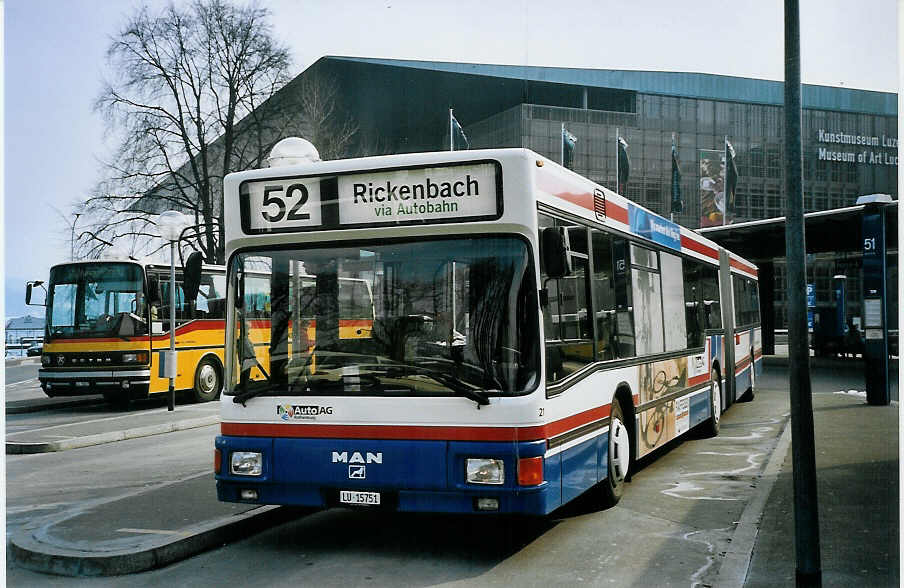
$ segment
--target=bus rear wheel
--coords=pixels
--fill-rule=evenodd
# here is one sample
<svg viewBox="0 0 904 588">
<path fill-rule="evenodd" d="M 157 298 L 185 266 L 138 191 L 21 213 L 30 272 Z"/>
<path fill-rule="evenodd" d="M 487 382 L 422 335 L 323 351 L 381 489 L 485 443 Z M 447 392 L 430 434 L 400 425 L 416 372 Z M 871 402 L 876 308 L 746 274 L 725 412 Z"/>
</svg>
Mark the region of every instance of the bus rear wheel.
<svg viewBox="0 0 904 588">
<path fill-rule="evenodd" d="M 196 402 L 208 402 L 214 400 L 218 397 L 222 383 L 218 365 L 210 358 L 203 359 L 197 369 L 195 377 L 195 385 L 193 391 L 193 400 Z"/>
<path fill-rule="evenodd" d="M 631 457 L 629 430 L 625 424 L 623 413 L 620 403 L 617 399 L 613 399 L 611 407 L 608 448 L 607 455 L 607 477 L 601 484 L 603 506 L 607 508 L 616 505 L 622 497 Z"/>
<path fill-rule="evenodd" d="M 754 353 L 751 348 L 750 355 L 750 387 L 743 395 L 738 401 L 745 402 L 749 402 L 754 400 L 755 394 L 754 390 L 755 380 L 755 372 Z"/>
<path fill-rule="evenodd" d="M 719 372 L 716 368 L 712 368 L 711 373 L 710 401 L 712 414 L 710 419 L 703 423 L 701 429 L 704 435 L 708 437 L 716 437 L 719 433 L 722 407 L 721 400 L 721 380 Z"/>
</svg>

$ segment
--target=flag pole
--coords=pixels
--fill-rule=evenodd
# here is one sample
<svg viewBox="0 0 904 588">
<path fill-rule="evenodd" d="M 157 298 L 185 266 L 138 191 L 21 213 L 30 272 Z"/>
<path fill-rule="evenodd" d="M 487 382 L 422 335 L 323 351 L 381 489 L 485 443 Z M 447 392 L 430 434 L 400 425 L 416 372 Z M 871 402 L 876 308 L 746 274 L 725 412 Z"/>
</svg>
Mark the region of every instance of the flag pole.
<svg viewBox="0 0 904 588">
<path fill-rule="evenodd" d="M 616 127 L 616 155 L 615 159 L 616 165 L 616 193 L 620 193 L 619 158 L 619 129 L 620 128 Z"/>
<path fill-rule="evenodd" d="M 724 150 L 725 168 L 723 180 L 723 220 L 722 225 L 725 226 L 728 212 L 728 176 L 729 172 L 728 165 L 728 146 L 727 135 L 725 135 L 723 148 Z"/>
<path fill-rule="evenodd" d="M 565 131 L 564 122 L 561 123 L 560 144 L 560 164 L 564 167 L 564 151 L 565 135 Z"/>
<path fill-rule="evenodd" d="M 674 211 L 672 210 L 673 206 L 673 205 L 671 201 L 672 198 L 670 193 L 670 221 L 674 223 Z M 672 151 L 674 151 L 675 147 L 675 133 L 673 132 L 671 133 L 672 147 Z M 671 152 L 670 154 L 670 160 L 671 158 Z"/>
</svg>

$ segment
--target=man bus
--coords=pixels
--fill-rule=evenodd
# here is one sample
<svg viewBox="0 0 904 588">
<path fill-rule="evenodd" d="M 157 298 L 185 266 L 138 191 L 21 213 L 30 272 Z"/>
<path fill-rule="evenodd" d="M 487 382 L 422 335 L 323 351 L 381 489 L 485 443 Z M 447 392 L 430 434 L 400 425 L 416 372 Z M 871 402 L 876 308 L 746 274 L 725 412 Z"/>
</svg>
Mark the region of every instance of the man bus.
<svg viewBox="0 0 904 588">
<path fill-rule="evenodd" d="M 227 384 L 221 400 L 221 434 L 214 445 L 218 498 L 225 501 L 323 507 L 340 505 L 415 511 L 546 514 L 594 487 L 603 504 L 614 504 L 621 496 L 632 462 L 696 427 L 717 435 L 722 410 L 752 389 L 753 373 L 762 364 L 755 266 L 713 243 L 526 149 L 411 154 L 308 163 L 230 174 L 225 181 L 227 269 Z M 374 315 L 368 336 L 348 337 L 342 327 L 343 280 L 363 280 L 372 294 Z M 266 267 L 268 309 L 264 315 L 250 308 L 245 293 Z M 301 278 L 314 281 L 308 297 L 292 284 Z"/>
</svg>

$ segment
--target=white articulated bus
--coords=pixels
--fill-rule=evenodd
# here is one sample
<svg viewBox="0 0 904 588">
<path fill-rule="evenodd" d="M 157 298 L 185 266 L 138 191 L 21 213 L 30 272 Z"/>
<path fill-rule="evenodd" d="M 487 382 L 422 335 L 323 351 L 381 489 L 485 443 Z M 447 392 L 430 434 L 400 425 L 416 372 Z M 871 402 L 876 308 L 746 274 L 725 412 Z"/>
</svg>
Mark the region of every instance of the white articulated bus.
<svg viewBox="0 0 904 588">
<path fill-rule="evenodd" d="M 227 256 L 227 382 L 221 401 L 221 432 L 214 447 L 218 497 L 223 501 L 317 506 L 356 505 L 404 511 L 546 514 L 594 487 L 603 504 L 617 502 L 634 461 L 697 426 L 717 435 L 722 411 L 740 397 L 753 395 L 754 372 L 762 367 L 756 266 L 680 226 L 524 148 L 397 155 L 299 164 L 230 174 L 225 182 Z M 253 314 L 247 306 L 246 280 L 266 273 L 265 300 Z M 343 279 L 368 286 L 342 289 Z M 367 316 L 353 326 L 343 316 Z M 310 288 L 292 286 L 302 275 Z M 355 305 L 368 311 L 348 314 Z"/>
</svg>

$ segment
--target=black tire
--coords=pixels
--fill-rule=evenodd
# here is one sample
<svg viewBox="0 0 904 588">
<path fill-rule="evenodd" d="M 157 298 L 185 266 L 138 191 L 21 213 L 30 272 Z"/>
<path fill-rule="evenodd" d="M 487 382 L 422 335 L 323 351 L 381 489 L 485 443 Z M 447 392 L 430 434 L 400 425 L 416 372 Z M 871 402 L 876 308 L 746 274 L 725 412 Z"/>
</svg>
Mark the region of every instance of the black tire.
<svg viewBox="0 0 904 588">
<path fill-rule="evenodd" d="M 712 368 L 711 373 L 711 382 L 710 393 L 711 399 L 710 403 L 712 416 L 701 425 L 701 433 L 707 437 L 714 437 L 719 434 L 722 408 L 722 397 L 721 378 L 719 372 L 716 368 Z"/>
<path fill-rule="evenodd" d="M 200 362 L 196 371 L 192 396 L 193 402 L 208 402 L 218 398 L 222 384 L 222 378 L 218 363 L 208 357 Z"/>
<path fill-rule="evenodd" d="M 754 400 L 755 394 L 754 390 L 755 378 L 755 367 L 753 351 L 751 349 L 750 356 L 750 371 L 751 385 L 749 389 L 748 388 L 738 401 L 742 402 L 749 402 Z"/>
<path fill-rule="evenodd" d="M 602 502 L 605 509 L 616 505 L 623 495 L 625 483 L 631 461 L 631 454 L 630 431 L 624 421 L 623 411 L 617 399 L 613 399 L 610 417 L 609 440 L 609 448 L 607 452 L 607 478 L 600 483 L 602 494 Z"/>
</svg>

